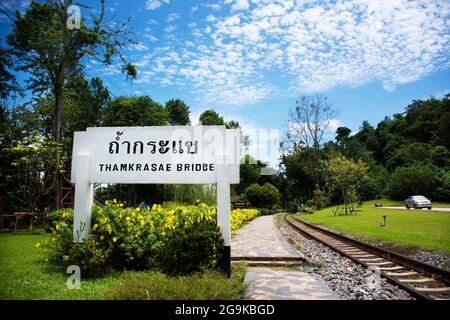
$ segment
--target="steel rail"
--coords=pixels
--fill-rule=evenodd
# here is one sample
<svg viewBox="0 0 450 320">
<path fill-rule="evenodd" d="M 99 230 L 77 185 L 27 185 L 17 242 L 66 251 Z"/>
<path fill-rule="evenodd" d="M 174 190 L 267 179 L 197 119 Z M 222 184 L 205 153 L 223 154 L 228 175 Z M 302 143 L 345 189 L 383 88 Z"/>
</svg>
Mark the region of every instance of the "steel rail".
<svg viewBox="0 0 450 320">
<path fill-rule="evenodd" d="M 411 269 L 418 273 L 416 275 L 424 274 L 432 279 L 436 281 L 440 281 L 448 286 L 450 282 L 450 272 L 440 268 L 415 260 L 401 254 L 356 240 L 318 226 L 307 223 L 289 215 L 284 215 L 285 221 L 298 232 L 316 240 L 351 260 L 368 268 L 371 266 L 367 261 L 368 259 L 362 259 L 357 257 L 356 251 L 364 251 L 376 257 L 371 260 L 377 260 L 381 259 L 394 265 L 398 265 L 406 269 Z M 419 288 L 414 287 L 404 281 L 408 279 L 397 278 L 380 269 L 380 274 L 391 283 L 403 289 L 416 298 L 427 300 L 435 300 L 434 295 L 438 295 L 441 293 L 429 293 L 421 292 Z M 319 236 L 311 233 L 307 228 L 341 242 L 347 244 L 347 248 L 343 249 L 335 246 Z M 377 256 L 382 258 L 376 258 Z"/>
</svg>

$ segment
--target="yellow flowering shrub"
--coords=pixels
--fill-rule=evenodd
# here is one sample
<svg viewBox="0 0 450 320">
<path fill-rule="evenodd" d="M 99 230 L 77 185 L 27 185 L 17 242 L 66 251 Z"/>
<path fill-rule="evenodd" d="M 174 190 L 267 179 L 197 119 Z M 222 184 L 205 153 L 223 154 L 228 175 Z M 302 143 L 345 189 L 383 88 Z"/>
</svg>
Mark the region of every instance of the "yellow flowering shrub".
<svg viewBox="0 0 450 320">
<path fill-rule="evenodd" d="M 183 273 L 182 269 L 194 272 L 197 267 L 208 265 L 215 259 L 221 245 L 221 236 L 216 221 L 216 208 L 202 203 L 194 205 L 183 205 L 172 203 L 163 206 L 156 204 L 151 207 L 137 208 L 125 207 L 123 203 L 114 199 L 106 202 L 103 207 L 94 204 L 91 223 L 90 248 L 94 250 L 93 243 L 101 247 L 102 251 L 96 251 L 97 255 L 102 252 L 109 256 L 102 258 L 112 267 L 117 269 L 126 268 L 138 269 L 159 268 L 168 273 Z M 65 209 L 51 213 L 51 222 L 50 261 L 60 265 L 73 263 L 73 256 L 82 257 L 74 251 L 72 242 L 73 210 Z M 237 209 L 230 212 L 232 233 L 242 225 L 260 214 L 256 209 Z M 82 254 L 87 255 L 85 247 Z"/>
<path fill-rule="evenodd" d="M 231 232 L 234 233 L 240 226 L 256 217 L 260 214 L 258 210 L 254 209 L 235 209 L 230 212 L 230 214 Z"/>
</svg>

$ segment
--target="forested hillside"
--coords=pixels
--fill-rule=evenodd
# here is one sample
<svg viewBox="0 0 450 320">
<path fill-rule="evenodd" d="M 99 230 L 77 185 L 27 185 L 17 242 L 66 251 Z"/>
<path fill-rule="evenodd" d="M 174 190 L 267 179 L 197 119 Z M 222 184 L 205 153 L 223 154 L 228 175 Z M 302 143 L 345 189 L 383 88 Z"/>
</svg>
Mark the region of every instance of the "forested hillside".
<svg viewBox="0 0 450 320">
<path fill-rule="evenodd" d="M 388 116 L 374 127 L 367 121 L 363 122 L 358 132 L 352 133 L 348 127 L 337 128 L 335 140 L 328 142 L 317 148 L 307 147 L 299 147 L 282 157 L 282 176 L 284 181 L 280 186 L 284 199 L 284 203 L 305 203 L 310 199 L 313 203 L 326 202 L 337 202 L 339 195 L 335 192 L 327 193 L 327 174 L 318 163 L 327 159 L 332 155 L 339 153 L 350 159 L 363 161 L 367 166 L 367 171 L 358 184 L 358 200 L 374 199 L 385 196 L 401 200 L 410 195 L 421 194 L 436 200 L 450 200 L 450 94 L 442 99 L 415 100 L 405 108 L 404 112 Z"/>
</svg>

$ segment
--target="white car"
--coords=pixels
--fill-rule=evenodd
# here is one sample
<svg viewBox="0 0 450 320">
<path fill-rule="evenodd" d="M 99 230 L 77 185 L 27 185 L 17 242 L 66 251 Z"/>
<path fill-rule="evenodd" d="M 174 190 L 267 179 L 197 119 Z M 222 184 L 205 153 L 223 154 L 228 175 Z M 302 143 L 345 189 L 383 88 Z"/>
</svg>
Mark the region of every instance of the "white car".
<svg viewBox="0 0 450 320">
<path fill-rule="evenodd" d="M 405 205 L 406 209 L 414 208 L 415 209 L 419 209 L 426 208 L 430 211 L 432 209 L 432 205 L 431 200 L 425 197 L 420 195 L 415 195 L 417 196 L 411 196 L 407 199 L 405 201 Z"/>
</svg>

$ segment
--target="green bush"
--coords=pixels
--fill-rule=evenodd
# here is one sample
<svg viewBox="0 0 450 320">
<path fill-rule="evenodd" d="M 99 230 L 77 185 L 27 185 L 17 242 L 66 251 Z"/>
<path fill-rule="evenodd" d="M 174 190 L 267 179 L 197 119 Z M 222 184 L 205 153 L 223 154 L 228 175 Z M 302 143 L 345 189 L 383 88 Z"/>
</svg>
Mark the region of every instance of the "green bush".
<svg viewBox="0 0 450 320">
<path fill-rule="evenodd" d="M 64 219 L 68 224 L 72 225 L 73 223 L 73 209 L 69 209 L 65 208 L 67 209 L 62 209 L 53 211 L 49 213 L 46 219 L 46 230 L 47 232 L 51 232 L 54 228 L 58 222 Z"/>
<path fill-rule="evenodd" d="M 439 186 L 439 182 L 435 177 L 433 170 L 427 166 L 418 166 L 397 168 L 395 172 L 391 176 L 388 187 L 388 193 L 391 198 L 402 200 L 412 195 L 423 195 L 430 198 L 431 196 Z"/>
<path fill-rule="evenodd" d="M 447 170 L 436 168 L 435 173 L 436 179 L 438 180 L 439 188 L 438 186 L 432 196 L 433 197 L 439 200 L 445 201 L 446 202 L 450 201 L 450 170 Z"/>
<path fill-rule="evenodd" d="M 96 275 L 101 275 L 111 268 L 119 270 L 126 269 L 140 270 L 155 269 L 162 271 L 168 274 L 188 274 L 206 267 L 212 267 L 219 258 L 223 244 L 220 232 L 216 220 L 216 208 L 202 203 L 187 206 L 171 203 L 164 207 L 155 204 L 152 208 L 123 208 L 123 204 L 113 201 L 108 201 L 104 207 L 94 206 L 92 214 L 91 233 L 88 240 L 83 243 L 77 244 L 72 243 L 73 210 L 60 210 L 51 213 L 51 238 L 48 244 L 43 246 L 47 252 L 49 262 L 55 265 L 64 267 L 73 264 L 81 266 L 83 274 Z M 233 231 L 260 213 L 254 209 L 239 209 L 231 211 L 231 226 Z"/>
<path fill-rule="evenodd" d="M 311 207 L 304 207 L 302 210 L 303 213 L 309 214 L 313 214 L 315 211 L 315 209 Z"/>
<path fill-rule="evenodd" d="M 290 201 L 288 204 L 288 211 L 291 213 L 297 213 L 299 210 L 299 206 L 297 202 L 298 201 Z"/>
<path fill-rule="evenodd" d="M 215 222 L 207 219 L 202 219 L 187 227 L 174 229 L 168 232 L 164 240 L 159 243 L 154 262 L 163 273 L 170 275 L 184 275 L 193 273 L 205 268 L 209 268 L 213 267 L 213 263 L 219 259 L 218 254 L 222 251 L 223 245 L 223 239 L 221 238 L 220 231 Z"/>
<path fill-rule="evenodd" d="M 313 198 L 312 203 L 317 210 L 320 210 L 324 208 L 329 204 L 330 200 L 330 199 L 326 192 L 322 190 L 317 186 L 314 190 L 313 193 Z"/>
<path fill-rule="evenodd" d="M 246 270 L 245 264 L 241 263 L 232 266 L 232 271 L 231 278 L 227 279 L 224 275 L 219 272 L 210 270 L 200 272 L 187 276 L 169 277 L 161 273 L 153 272 L 148 272 L 137 274 L 127 274 L 123 280 L 116 284 L 110 286 L 106 294 L 106 298 L 112 300 L 235 300 L 240 299 L 246 288 L 244 281 Z"/>
<path fill-rule="evenodd" d="M 82 243 L 75 243 L 71 245 L 66 256 L 64 256 L 69 265 L 75 265 L 79 266 L 83 277 L 92 277 L 105 275 L 110 270 L 109 261 L 112 250 L 111 248 L 105 248 L 93 239 L 89 239 Z"/>
<path fill-rule="evenodd" d="M 279 213 L 284 211 L 284 210 L 279 204 L 275 204 L 273 207 L 274 214 L 275 213 Z"/>
<path fill-rule="evenodd" d="M 260 196 L 261 192 L 261 188 L 259 184 L 255 183 L 254 183 L 245 189 L 245 198 L 254 206 L 259 206 L 261 201 Z"/>
<path fill-rule="evenodd" d="M 277 203 L 280 199 L 280 195 L 278 190 L 276 187 L 269 183 L 265 183 L 261 188 L 260 198 L 263 205 L 267 207 L 268 206 L 272 206 Z"/>
<path fill-rule="evenodd" d="M 45 247 L 48 259 L 52 264 L 65 268 L 70 265 L 75 265 L 79 266 L 83 277 L 92 277 L 101 276 L 107 273 L 110 268 L 110 258 L 112 250 L 99 243 L 93 237 L 82 243 L 74 243 L 73 238 L 71 221 L 73 221 L 73 210 L 65 209 L 56 211 L 51 214 L 53 228 L 58 229 L 58 232 L 54 231 L 50 240 Z M 58 216 L 60 220 L 58 224 Z"/>
<path fill-rule="evenodd" d="M 260 208 L 256 209 L 260 212 L 260 215 L 269 215 L 269 209 L 265 208 Z"/>
<path fill-rule="evenodd" d="M 248 201 L 254 206 L 258 206 L 265 207 L 271 206 L 279 202 L 280 196 L 278 189 L 270 183 L 266 183 L 261 187 L 259 184 L 255 183 L 245 189 L 245 196 Z"/>
</svg>

